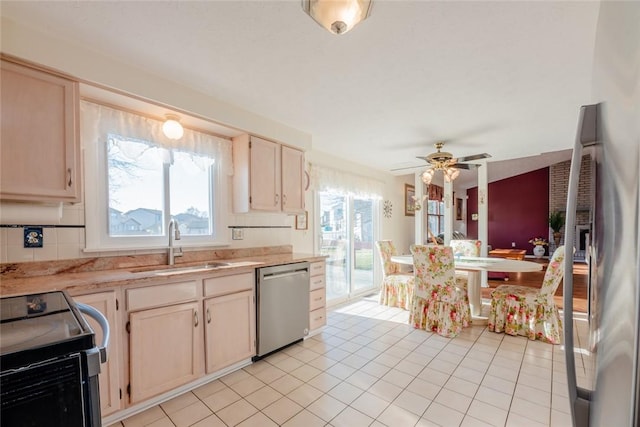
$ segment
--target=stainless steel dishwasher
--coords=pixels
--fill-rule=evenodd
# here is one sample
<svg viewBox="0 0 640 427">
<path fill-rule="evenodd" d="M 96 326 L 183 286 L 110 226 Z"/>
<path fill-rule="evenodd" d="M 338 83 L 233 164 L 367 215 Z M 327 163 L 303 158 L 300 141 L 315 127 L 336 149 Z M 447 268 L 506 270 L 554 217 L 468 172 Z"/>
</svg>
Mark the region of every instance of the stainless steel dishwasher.
<svg viewBox="0 0 640 427">
<path fill-rule="evenodd" d="M 304 338 L 309 333 L 309 262 L 303 262 L 257 269 L 257 284 L 256 288 L 257 298 L 257 359 Z"/>
</svg>

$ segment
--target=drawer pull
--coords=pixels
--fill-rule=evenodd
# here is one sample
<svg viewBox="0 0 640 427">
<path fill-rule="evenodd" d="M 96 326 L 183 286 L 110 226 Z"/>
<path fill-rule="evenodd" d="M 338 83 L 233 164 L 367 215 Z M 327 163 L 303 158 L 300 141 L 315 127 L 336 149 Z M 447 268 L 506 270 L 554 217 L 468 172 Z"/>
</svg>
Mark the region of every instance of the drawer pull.
<svg viewBox="0 0 640 427">
<path fill-rule="evenodd" d="M 207 308 L 207 323 L 209 324 L 211 323 L 211 319 L 210 310 L 211 309 Z"/>
<path fill-rule="evenodd" d="M 68 187 L 71 187 L 72 185 L 72 169 L 70 168 L 67 169 L 68 179 L 68 184 L 67 182 Z"/>
<path fill-rule="evenodd" d="M 194 326 L 197 327 L 199 323 L 198 318 L 198 313 L 196 310 L 194 313 Z"/>
<path fill-rule="evenodd" d="M 320 301 L 324 298 L 321 297 L 317 297 L 319 298 L 315 298 L 314 301 Z"/>
</svg>

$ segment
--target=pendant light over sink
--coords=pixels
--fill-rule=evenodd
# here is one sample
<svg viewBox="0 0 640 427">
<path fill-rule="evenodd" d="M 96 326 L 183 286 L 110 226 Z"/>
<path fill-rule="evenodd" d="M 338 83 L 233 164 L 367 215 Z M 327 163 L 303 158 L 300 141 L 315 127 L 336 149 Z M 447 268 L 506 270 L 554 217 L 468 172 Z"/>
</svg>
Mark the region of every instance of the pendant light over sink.
<svg viewBox="0 0 640 427">
<path fill-rule="evenodd" d="M 368 17 L 371 11 L 372 4 L 372 0 L 303 0 L 302 3 L 303 10 L 322 27 L 334 34 L 340 35 L 349 31 Z"/>
<path fill-rule="evenodd" d="M 184 130 L 182 126 L 179 121 L 179 117 L 171 114 L 165 115 L 166 120 L 162 126 L 162 130 L 165 136 L 170 139 L 175 140 L 179 140 L 184 135 Z"/>
</svg>

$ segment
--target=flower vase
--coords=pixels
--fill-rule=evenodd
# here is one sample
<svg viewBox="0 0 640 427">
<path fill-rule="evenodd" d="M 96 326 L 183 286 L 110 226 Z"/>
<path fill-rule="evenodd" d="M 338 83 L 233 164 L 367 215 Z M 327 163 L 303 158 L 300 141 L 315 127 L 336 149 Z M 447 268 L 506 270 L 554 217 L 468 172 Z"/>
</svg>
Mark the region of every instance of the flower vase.
<svg viewBox="0 0 640 427">
<path fill-rule="evenodd" d="M 534 245 L 533 253 L 535 257 L 539 259 L 543 257 L 545 253 L 545 249 L 543 245 L 536 245 L 535 247 Z"/>
<path fill-rule="evenodd" d="M 561 233 L 559 232 L 554 232 L 553 235 L 555 245 L 557 248 L 560 244 L 561 238 Z"/>
</svg>

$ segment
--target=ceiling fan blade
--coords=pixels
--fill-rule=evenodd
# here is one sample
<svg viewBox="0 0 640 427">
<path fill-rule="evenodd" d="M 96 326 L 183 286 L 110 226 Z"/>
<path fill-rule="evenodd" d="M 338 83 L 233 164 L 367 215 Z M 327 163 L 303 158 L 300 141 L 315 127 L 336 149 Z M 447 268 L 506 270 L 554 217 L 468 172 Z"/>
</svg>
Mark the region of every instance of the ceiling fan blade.
<svg viewBox="0 0 640 427">
<path fill-rule="evenodd" d="M 461 169 L 470 170 L 478 168 L 480 166 L 477 164 L 470 164 L 462 163 L 458 163 L 453 166 L 454 168 Z"/>
<path fill-rule="evenodd" d="M 456 158 L 457 162 L 463 162 L 481 159 L 488 158 L 492 156 L 486 153 L 481 153 L 483 154 L 479 154 L 473 155 L 460 157 Z"/>
<path fill-rule="evenodd" d="M 398 168 L 390 169 L 391 172 L 397 171 L 414 169 L 425 168 L 425 165 L 417 165 L 415 166 L 402 167 Z"/>
</svg>

